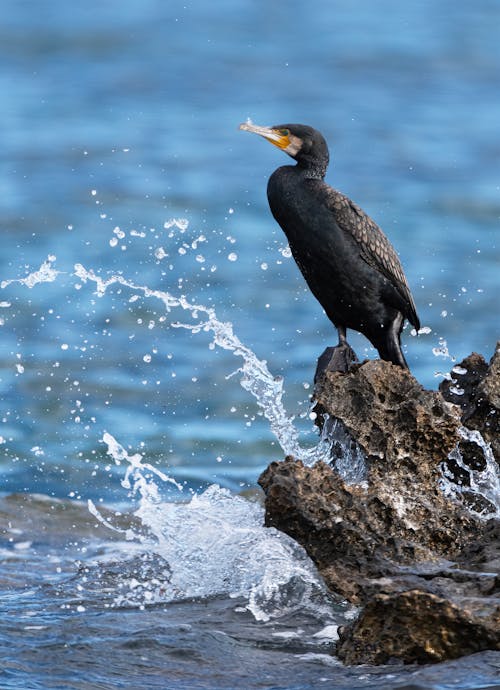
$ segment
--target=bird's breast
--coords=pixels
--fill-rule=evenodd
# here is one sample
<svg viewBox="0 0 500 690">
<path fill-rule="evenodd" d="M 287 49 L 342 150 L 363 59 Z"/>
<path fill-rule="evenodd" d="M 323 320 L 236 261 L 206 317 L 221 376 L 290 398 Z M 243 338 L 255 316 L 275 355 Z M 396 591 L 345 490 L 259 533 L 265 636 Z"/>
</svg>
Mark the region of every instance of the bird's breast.
<svg viewBox="0 0 500 690">
<path fill-rule="evenodd" d="M 337 258 L 341 263 L 345 258 L 345 253 L 351 249 L 346 244 L 345 234 L 340 230 L 330 209 L 326 206 L 322 193 L 322 183 L 305 179 L 296 173 L 296 167 L 286 166 L 277 170 L 271 177 L 268 184 L 268 198 L 271 212 L 286 234 L 292 251 L 297 262 L 303 271 L 311 258 L 316 258 L 315 265 L 322 264 L 327 258 L 330 263 L 337 263 Z"/>
</svg>

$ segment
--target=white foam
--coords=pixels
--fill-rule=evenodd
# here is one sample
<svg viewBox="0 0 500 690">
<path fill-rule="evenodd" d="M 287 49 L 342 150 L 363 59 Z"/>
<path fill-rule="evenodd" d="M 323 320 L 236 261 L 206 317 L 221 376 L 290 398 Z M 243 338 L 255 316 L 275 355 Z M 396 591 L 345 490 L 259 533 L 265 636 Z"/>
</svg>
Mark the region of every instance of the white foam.
<svg viewBox="0 0 500 690">
<path fill-rule="evenodd" d="M 104 526 L 124 534 L 125 538 L 138 544 L 127 550 L 128 556 L 137 556 L 138 550 L 159 556 L 167 564 L 166 577 L 160 582 L 156 574 L 149 583 L 139 582 L 135 574 L 122 583 L 115 599 L 116 605 L 141 605 L 191 598 L 205 598 L 222 595 L 246 598 L 248 609 L 258 621 L 266 621 L 304 607 L 319 606 L 313 603 L 318 593 L 325 592 L 324 586 L 313 565 L 302 548 L 288 536 L 272 528 L 265 528 L 263 509 L 259 504 L 234 495 L 214 484 L 201 494 L 195 494 L 186 502 L 163 501 L 161 497 L 161 488 L 155 480 L 176 484 L 171 478 L 142 460 L 140 453 L 130 454 L 107 432 L 103 439 L 108 447 L 108 452 L 119 465 L 126 463 L 122 485 L 136 496 L 139 506 L 133 515 L 140 520 L 140 527 L 120 528 L 103 516 L 93 503 L 88 503 L 91 512 Z"/>
<path fill-rule="evenodd" d="M 485 441 L 479 431 L 461 427 L 458 434 L 465 440 L 476 444 L 483 455 L 485 466 L 483 470 L 474 469 L 465 463 L 458 444 L 450 453 L 448 457 L 458 465 L 469 476 L 469 486 L 462 486 L 456 483 L 452 472 L 444 462 L 442 469 L 442 478 L 440 484 L 442 489 L 445 494 L 463 502 L 465 492 L 469 497 L 476 496 L 479 500 L 485 507 L 479 511 L 472 508 L 470 499 L 466 503 L 469 511 L 486 520 L 500 517 L 500 469 L 494 457 L 490 444 Z"/>
</svg>

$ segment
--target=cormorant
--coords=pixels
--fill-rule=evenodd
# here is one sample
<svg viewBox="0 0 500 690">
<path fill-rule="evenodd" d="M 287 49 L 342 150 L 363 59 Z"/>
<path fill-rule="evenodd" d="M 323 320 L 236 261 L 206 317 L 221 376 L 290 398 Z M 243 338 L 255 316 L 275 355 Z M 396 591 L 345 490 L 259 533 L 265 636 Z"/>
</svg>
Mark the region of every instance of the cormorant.
<svg viewBox="0 0 500 690">
<path fill-rule="evenodd" d="M 354 354 L 346 340 L 346 329 L 350 328 L 363 333 L 379 352 L 380 357 L 404 368 L 409 368 L 401 350 L 400 336 L 405 318 L 419 331 L 420 324 L 413 298 L 397 254 L 382 230 L 364 211 L 346 196 L 325 183 L 324 178 L 329 161 L 328 147 L 323 135 L 307 125 L 288 124 L 265 127 L 242 123 L 240 129 L 259 134 L 297 161 L 296 165 L 279 167 L 269 178 L 267 193 L 271 212 L 287 236 L 291 252 L 309 287 L 338 331 L 339 347 L 347 349 L 352 360 Z"/>
</svg>

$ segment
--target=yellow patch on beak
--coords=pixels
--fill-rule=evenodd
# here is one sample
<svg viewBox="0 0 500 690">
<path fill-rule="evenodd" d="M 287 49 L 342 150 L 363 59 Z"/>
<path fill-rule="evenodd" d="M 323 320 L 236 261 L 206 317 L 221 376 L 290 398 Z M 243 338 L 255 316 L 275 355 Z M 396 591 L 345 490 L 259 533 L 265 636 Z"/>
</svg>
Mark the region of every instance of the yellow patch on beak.
<svg viewBox="0 0 500 690">
<path fill-rule="evenodd" d="M 274 139 L 268 138 L 269 141 L 281 149 L 287 149 L 291 142 L 289 133 L 284 134 L 279 130 L 272 130 L 275 135 L 280 138 Z"/>
<path fill-rule="evenodd" d="M 249 122 L 240 124 L 239 129 L 255 133 L 263 137 L 271 143 L 279 148 L 284 150 L 288 148 L 290 144 L 290 134 L 287 129 L 281 130 L 255 125 Z"/>
</svg>

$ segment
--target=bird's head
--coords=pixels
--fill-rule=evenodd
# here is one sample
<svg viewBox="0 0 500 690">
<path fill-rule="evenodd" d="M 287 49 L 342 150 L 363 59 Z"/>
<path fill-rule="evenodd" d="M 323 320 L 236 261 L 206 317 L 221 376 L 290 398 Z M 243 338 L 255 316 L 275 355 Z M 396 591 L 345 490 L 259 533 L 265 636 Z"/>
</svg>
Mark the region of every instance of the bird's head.
<svg viewBox="0 0 500 690">
<path fill-rule="evenodd" d="M 329 159 L 329 155 L 327 143 L 321 133 L 307 125 L 295 124 L 276 125 L 271 127 L 255 125 L 249 122 L 240 124 L 240 129 L 258 134 L 266 139 L 296 160 L 299 166 L 308 169 L 319 169 L 324 176 Z"/>
</svg>

